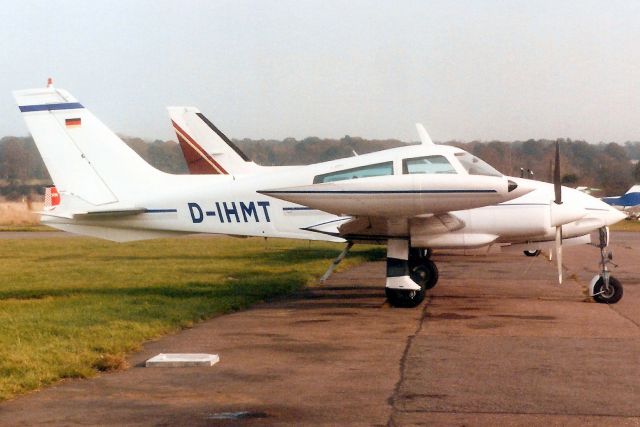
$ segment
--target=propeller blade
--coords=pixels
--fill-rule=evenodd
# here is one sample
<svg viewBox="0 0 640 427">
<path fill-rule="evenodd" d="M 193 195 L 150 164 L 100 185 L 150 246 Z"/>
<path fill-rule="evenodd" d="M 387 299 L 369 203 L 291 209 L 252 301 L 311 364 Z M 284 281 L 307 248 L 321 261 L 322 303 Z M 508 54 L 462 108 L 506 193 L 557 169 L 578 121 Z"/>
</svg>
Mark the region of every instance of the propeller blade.
<svg viewBox="0 0 640 427">
<path fill-rule="evenodd" d="M 559 141 L 556 141 L 555 162 L 554 168 L 553 179 L 555 195 L 555 204 L 561 204 L 562 202 L 561 181 L 560 160 L 559 145 Z"/>
<path fill-rule="evenodd" d="M 558 226 L 556 229 L 556 243 L 555 247 L 556 251 L 556 259 L 558 271 L 558 280 L 559 284 L 562 284 L 563 275 L 562 264 L 562 226 Z"/>
</svg>

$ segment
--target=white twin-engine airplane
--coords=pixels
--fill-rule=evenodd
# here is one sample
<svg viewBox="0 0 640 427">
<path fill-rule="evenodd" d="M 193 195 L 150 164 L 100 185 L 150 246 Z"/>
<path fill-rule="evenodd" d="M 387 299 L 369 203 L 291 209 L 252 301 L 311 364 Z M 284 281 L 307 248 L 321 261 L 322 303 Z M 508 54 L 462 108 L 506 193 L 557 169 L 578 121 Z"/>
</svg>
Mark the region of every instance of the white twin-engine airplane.
<svg viewBox="0 0 640 427">
<path fill-rule="evenodd" d="M 622 297 L 622 286 L 607 271 L 608 227 L 625 216 L 596 198 L 569 188 L 503 175 L 484 162 L 459 148 L 433 144 L 422 127 L 418 127 L 423 144 L 391 149 L 349 158 L 303 166 L 263 167 L 248 161 L 244 155 L 194 107 L 172 107 L 169 112 L 191 169 L 195 163 L 206 164 L 199 175 L 171 175 L 152 168 L 71 95 L 50 85 L 46 88 L 16 91 L 14 96 L 57 189 L 53 203 L 42 212 L 42 222 L 61 230 L 117 241 L 128 241 L 197 233 L 290 238 L 348 243 L 339 260 L 355 241 L 387 242 L 387 275 L 385 291 L 391 305 L 409 307 L 418 305 L 439 277 L 435 263 L 429 259 L 430 249 L 479 247 L 494 243 L 524 244 L 531 251 L 555 240 L 560 280 L 562 272 L 561 257 L 562 242 L 586 242 L 591 231 L 600 229 L 601 271 L 590 284 L 591 294 L 597 302 L 614 303 Z M 195 141 L 203 141 L 211 150 L 205 149 Z"/>
</svg>

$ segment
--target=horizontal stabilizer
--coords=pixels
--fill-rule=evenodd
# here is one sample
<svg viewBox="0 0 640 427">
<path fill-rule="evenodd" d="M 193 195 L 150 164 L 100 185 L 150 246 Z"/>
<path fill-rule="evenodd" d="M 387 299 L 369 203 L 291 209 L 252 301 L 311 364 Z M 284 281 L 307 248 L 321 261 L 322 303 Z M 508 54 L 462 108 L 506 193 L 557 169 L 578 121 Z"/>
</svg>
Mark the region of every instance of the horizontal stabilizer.
<svg viewBox="0 0 640 427">
<path fill-rule="evenodd" d="M 133 208 L 129 209 L 109 210 L 98 210 L 72 214 L 74 218 L 78 218 L 103 217 L 118 217 L 135 215 L 145 213 L 148 209 L 140 208 Z"/>
<path fill-rule="evenodd" d="M 99 238 L 116 242 L 126 242 L 162 238 L 174 237 L 189 234 L 189 233 L 158 230 L 145 230 L 139 229 L 119 228 L 104 226 L 47 222 L 46 225 L 64 231 L 77 234 Z"/>
<path fill-rule="evenodd" d="M 144 208 L 131 208 L 129 209 L 100 210 L 82 211 L 68 211 L 61 209 L 56 209 L 41 211 L 37 213 L 48 217 L 74 219 L 81 219 L 115 217 L 119 217 L 136 215 L 147 212 L 148 210 Z"/>
</svg>

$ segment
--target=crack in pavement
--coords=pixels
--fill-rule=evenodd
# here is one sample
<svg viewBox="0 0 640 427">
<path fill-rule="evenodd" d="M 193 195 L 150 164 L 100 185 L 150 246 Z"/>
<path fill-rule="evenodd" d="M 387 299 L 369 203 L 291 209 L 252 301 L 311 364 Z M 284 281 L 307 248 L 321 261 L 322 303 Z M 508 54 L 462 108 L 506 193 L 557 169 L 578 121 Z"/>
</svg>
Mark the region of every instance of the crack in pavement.
<svg viewBox="0 0 640 427">
<path fill-rule="evenodd" d="M 408 337 L 406 345 L 399 363 L 399 378 L 395 386 L 392 394 L 388 399 L 388 403 L 391 407 L 391 412 L 387 424 L 390 427 L 394 427 L 397 425 L 394 421 L 394 415 L 401 410 L 396 408 L 396 404 L 401 386 L 405 379 L 405 373 L 408 355 L 414 341 L 417 336 L 421 331 L 427 316 L 427 310 L 434 297 L 429 295 L 423 305 L 422 311 L 418 321 L 417 327 L 413 334 Z"/>
</svg>

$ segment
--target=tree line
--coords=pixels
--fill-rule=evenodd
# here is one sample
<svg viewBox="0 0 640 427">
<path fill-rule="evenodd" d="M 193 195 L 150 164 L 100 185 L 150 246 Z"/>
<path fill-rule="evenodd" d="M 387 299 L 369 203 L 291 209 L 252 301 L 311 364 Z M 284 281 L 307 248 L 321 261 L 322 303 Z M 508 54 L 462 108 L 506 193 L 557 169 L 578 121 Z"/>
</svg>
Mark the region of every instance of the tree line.
<svg viewBox="0 0 640 427">
<path fill-rule="evenodd" d="M 633 183 L 640 182 L 640 163 L 631 161 L 640 158 L 640 142 L 590 144 L 584 141 L 561 139 L 560 144 L 563 183 L 568 186 L 583 186 L 600 188 L 602 195 L 616 195 L 624 193 Z M 266 166 L 307 164 L 363 154 L 408 144 L 398 140 L 370 140 L 348 136 L 338 139 L 331 139 L 311 137 L 300 140 L 289 138 L 282 140 L 234 140 L 235 144 L 255 162 Z M 520 176 L 521 170 L 532 171 L 534 179 L 550 181 L 556 140 L 512 141 L 470 142 L 450 141 L 445 143 L 459 147 L 476 155 L 507 175 Z M 35 194 L 42 194 L 44 186 L 51 185 L 51 179 L 31 137 L 5 137 L 0 140 L 0 194 L 8 199 L 17 199 Z M 172 141 L 145 141 L 139 138 L 122 137 L 126 143 L 150 164 L 163 171 L 175 174 L 187 174 L 188 170 L 178 145 Z"/>
</svg>

